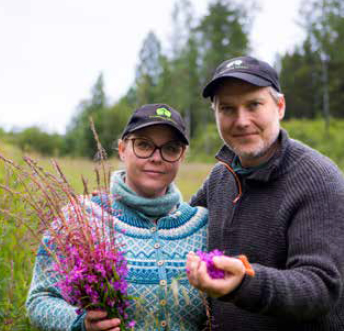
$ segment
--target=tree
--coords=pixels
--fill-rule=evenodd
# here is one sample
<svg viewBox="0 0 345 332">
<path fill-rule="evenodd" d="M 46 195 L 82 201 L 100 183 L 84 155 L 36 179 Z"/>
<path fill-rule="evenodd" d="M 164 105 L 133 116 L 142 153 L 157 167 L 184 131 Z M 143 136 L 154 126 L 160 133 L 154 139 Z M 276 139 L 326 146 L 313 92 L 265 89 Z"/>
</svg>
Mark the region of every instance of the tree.
<svg viewBox="0 0 345 332">
<path fill-rule="evenodd" d="M 139 64 L 137 68 L 136 75 L 136 86 L 137 100 L 138 106 L 141 105 L 155 102 L 156 93 L 155 92 L 155 88 L 158 83 L 159 77 L 162 71 L 161 63 L 162 59 L 161 50 L 161 46 L 159 40 L 153 32 L 150 32 L 144 41 L 139 57 Z"/>
<path fill-rule="evenodd" d="M 92 90 L 91 98 L 81 103 L 77 114 L 68 129 L 67 136 L 68 145 L 72 151 L 82 155 L 92 156 L 95 151 L 95 145 L 89 128 L 88 117 L 92 115 L 101 140 L 105 147 L 110 147 L 111 139 L 123 131 L 118 128 L 125 125 L 125 121 L 133 110 L 139 106 L 149 103 L 167 103 L 181 112 L 185 119 L 192 138 L 201 132 L 208 122 L 214 122 L 208 105 L 200 96 L 202 87 L 218 64 L 227 58 L 242 55 L 249 50 L 248 32 L 249 28 L 249 16 L 245 7 L 237 5 L 235 0 L 215 0 L 209 7 L 209 13 L 197 22 L 193 15 L 193 10 L 190 0 L 180 0 L 176 3 L 173 15 L 172 35 L 170 51 L 165 55 L 162 51 L 160 42 L 155 34 L 151 32 L 146 36 L 139 54 L 139 61 L 136 71 L 135 83 L 128 91 L 125 97 L 111 107 L 106 104 L 106 99 L 103 89 L 103 79 L 101 75 Z"/>
<path fill-rule="evenodd" d="M 282 59 L 281 83 L 288 102 L 289 114 L 295 117 L 306 117 L 311 118 L 323 114 L 327 129 L 330 116 L 343 117 L 344 91 L 344 8 L 343 1 L 337 0 L 310 0 L 303 3 L 301 9 L 301 26 L 307 31 L 307 35 L 306 39 L 301 46 L 297 46 L 295 50 L 292 54 L 285 54 Z"/>
<path fill-rule="evenodd" d="M 34 151 L 39 153 L 43 155 L 54 155 L 56 156 L 60 154 L 63 147 L 63 139 L 60 135 L 56 134 L 51 134 L 47 133 L 38 127 L 34 126 L 25 129 L 15 134 L 13 132 L 13 142 L 24 152 L 30 152 Z"/>
<path fill-rule="evenodd" d="M 68 126 L 66 134 L 67 151 L 66 152 L 82 156 L 93 157 L 97 150 L 96 144 L 90 127 L 89 117 L 92 117 L 94 121 L 100 137 L 102 136 L 102 127 L 108 123 L 107 114 L 107 103 L 104 88 L 103 74 L 101 73 L 98 77 L 94 85 L 91 90 L 91 98 L 83 101 L 79 104 L 76 116 L 72 120 L 70 125 Z"/>
<path fill-rule="evenodd" d="M 249 24 L 248 20 L 249 14 L 243 6 L 238 5 L 235 1 L 225 0 L 218 0 L 211 3 L 209 7 L 209 12 L 201 21 L 197 29 L 199 37 L 199 44 L 202 58 L 204 83 L 210 79 L 216 67 L 225 60 L 231 58 L 244 55 L 249 52 Z"/>
<path fill-rule="evenodd" d="M 291 54 L 288 53 L 283 56 L 281 60 L 281 64 L 280 81 L 282 90 L 285 95 L 287 106 L 286 118 L 313 118 L 319 115 L 317 111 L 321 109 L 320 90 L 320 86 L 318 83 L 318 78 L 320 75 L 319 61 L 317 56 L 311 49 L 310 39 L 307 39 L 301 47 L 296 47 L 295 51 Z"/>
<path fill-rule="evenodd" d="M 214 71 L 219 64 L 227 59 L 248 54 L 249 50 L 249 11 L 243 6 L 232 0 L 216 0 L 210 3 L 207 15 L 203 17 L 195 30 L 198 44 L 198 57 L 197 61 L 200 67 L 200 71 L 199 75 L 200 79 L 198 93 L 199 91 L 199 100 L 202 87 L 211 79 Z M 200 101 L 198 113 L 199 122 L 198 129 L 201 130 L 207 126 L 207 124 L 214 121 L 213 115 L 208 106 Z M 211 152 L 211 148 L 208 144 L 209 140 L 205 139 L 205 152 Z"/>
<path fill-rule="evenodd" d="M 181 112 L 185 119 L 190 136 L 193 138 L 200 123 L 197 119 L 201 116 L 198 114 L 200 107 L 200 72 L 198 65 L 199 51 L 195 31 L 196 21 L 193 15 L 193 6 L 189 0 L 180 0 L 175 5 L 172 17 L 171 53 L 169 51 L 169 57 L 165 62 L 163 66 L 163 72 L 161 76 L 160 85 L 159 96 L 164 96 L 165 100 Z"/>
</svg>

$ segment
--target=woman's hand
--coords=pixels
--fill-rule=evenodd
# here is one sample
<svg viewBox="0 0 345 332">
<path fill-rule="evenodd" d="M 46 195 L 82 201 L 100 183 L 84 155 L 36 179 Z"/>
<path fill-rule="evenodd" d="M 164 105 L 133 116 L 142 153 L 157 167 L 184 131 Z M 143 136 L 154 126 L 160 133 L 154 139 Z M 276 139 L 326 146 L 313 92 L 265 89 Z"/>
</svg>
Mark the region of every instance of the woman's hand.
<svg viewBox="0 0 345 332">
<path fill-rule="evenodd" d="M 220 297 L 231 292 L 239 286 L 245 276 L 246 270 L 244 264 L 240 259 L 223 256 L 214 257 L 213 260 L 214 265 L 218 268 L 225 271 L 225 275 L 224 279 L 212 279 L 207 272 L 207 268 L 206 263 L 199 258 L 199 256 L 192 252 L 190 252 L 187 257 L 187 264 L 188 278 L 191 285 L 205 292 L 212 297 Z"/>
<path fill-rule="evenodd" d="M 115 331 L 120 331 L 120 327 L 119 327 L 121 322 L 119 318 L 106 319 L 107 313 L 106 311 L 96 310 L 89 310 L 91 311 L 87 311 L 87 312 L 84 323 L 85 323 L 85 327 L 87 331 L 100 331 L 104 330 Z"/>
</svg>

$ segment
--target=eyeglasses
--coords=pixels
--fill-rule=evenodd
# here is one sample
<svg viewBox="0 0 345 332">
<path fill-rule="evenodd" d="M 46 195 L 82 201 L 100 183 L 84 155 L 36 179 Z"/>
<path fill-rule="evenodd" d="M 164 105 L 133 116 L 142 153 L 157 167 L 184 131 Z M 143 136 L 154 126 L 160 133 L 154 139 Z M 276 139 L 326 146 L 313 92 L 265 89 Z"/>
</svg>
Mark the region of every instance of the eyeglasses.
<svg viewBox="0 0 345 332">
<path fill-rule="evenodd" d="M 124 140 L 131 140 L 134 153 L 138 158 L 145 159 L 151 158 L 157 149 L 158 149 L 160 153 L 161 158 L 165 161 L 170 162 L 174 162 L 178 161 L 181 157 L 185 149 L 185 145 L 177 140 L 170 141 L 158 147 L 152 140 L 144 138 L 127 138 Z"/>
</svg>

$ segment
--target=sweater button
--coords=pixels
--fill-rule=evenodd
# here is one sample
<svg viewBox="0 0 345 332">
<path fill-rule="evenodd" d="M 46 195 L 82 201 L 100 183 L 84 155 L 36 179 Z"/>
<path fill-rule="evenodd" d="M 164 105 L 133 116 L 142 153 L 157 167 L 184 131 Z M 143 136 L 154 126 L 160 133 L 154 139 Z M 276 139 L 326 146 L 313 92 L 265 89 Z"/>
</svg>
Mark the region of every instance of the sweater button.
<svg viewBox="0 0 345 332">
<path fill-rule="evenodd" d="M 167 301 L 163 299 L 163 300 L 160 301 L 160 305 L 162 306 L 166 306 L 167 302 Z"/>
<path fill-rule="evenodd" d="M 162 286 L 166 286 L 167 285 L 167 281 L 165 280 L 160 280 L 159 284 Z"/>
<path fill-rule="evenodd" d="M 163 260 L 159 260 L 157 263 L 158 266 L 162 266 L 164 263 L 164 261 Z"/>
<path fill-rule="evenodd" d="M 162 327 L 166 327 L 167 326 L 167 322 L 163 320 L 163 322 L 162 320 L 160 324 Z"/>
<path fill-rule="evenodd" d="M 159 243 L 155 243 L 154 246 L 155 250 L 156 249 L 160 248 L 160 244 Z"/>
<path fill-rule="evenodd" d="M 157 228 L 155 227 L 153 227 L 150 229 L 151 233 L 152 233 L 156 232 Z"/>
</svg>

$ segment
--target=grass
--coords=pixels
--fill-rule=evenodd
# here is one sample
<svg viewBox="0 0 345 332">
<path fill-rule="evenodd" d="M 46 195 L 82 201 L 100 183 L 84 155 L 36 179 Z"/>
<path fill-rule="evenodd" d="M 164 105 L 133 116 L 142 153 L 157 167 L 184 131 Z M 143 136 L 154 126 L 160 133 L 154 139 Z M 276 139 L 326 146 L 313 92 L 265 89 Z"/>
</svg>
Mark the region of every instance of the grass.
<svg viewBox="0 0 345 332">
<path fill-rule="evenodd" d="M 25 300 L 31 277 L 37 244 L 37 240 L 33 238 L 25 227 L 15 222 L 14 219 L 0 213 L 0 330 L 34 330 L 25 315 Z M 344 170 L 344 124 L 343 120 L 332 121 L 327 134 L 322 120 L 290 120 L 282 122 L 282 126 L 288 130 L 291 137 L 302 141 L 330 157 L 340 168 Z M 202 155 L 205 143 L 199 141 L 200 145 L 192 143 L 193 150 L 191 156 L 187 158 L 187 162 L 183 163 L 176 181 L 186 201 L 195 193 L 200 186 L 214 164 L 214 154 L 221 144 L 215 127 L 210 127 L 209 132 L 207 145 L 209 149 L 209 153 Z M 94 163 L 84 159 L 58 158 L 58 162 L 72 185 L 78 192 L 82 192 L 83 188 L 80 175 L 90 180 L 89 188 L 95 188 Z M 17 198 L 13 197 L 0 188 L 0 208 L 7 208 L 11 206 L 12 211 L 26 213 L 26 206 Z M 17 161 L 21 160 L 21 152 L 14 147 L 0 143 L 0 152 Z M 53 167 L 49 163 L 49 158 L 43 158 L 37 155 L 32 155 L 34 159 L 39 160 L 40 164 L 48 170 L 52 171 Z M 6 182 L 9 175 L 5 173 L 2 161 L 0 161 L 0 183 Z M 114 170 L 121 167 L 117 159 L 110 159 L 110 163 Z M 196 162 L 196 160 L 205 160 L 209 163 Z M 35 227 L 36 220 L 33 216 L 32 223 Z"/>
<path fill-rule="evenodd" d="M 344 119 L 331 119 L 328 131 L 326 130 L 324 121 L 321 119 L 290 119 L 281 121 L 281 126 L 287 130 L 291 138 L 301 141 L 324 154 L 334 161 L 340 169 L 344 170 Z M 186 160 L 191 161 L 202 161 L 208 163 L 214 163 L 214 155 L 222 145 L 222 141 L 219 137 L 216 126 L 215 124 L 208 124 L 198 136 L 198 137 L 192 140 L 190 150 Z"/>
<path fill-rule="evenodd" d="M 0 330 L 35 330 L 36 328 L 31 325 L 25 314 L 25 304 L 26 296 L 30 283 L 35 257 L 35 252 L 38 245 L 37 239 L 33 237 L 24 225 L 21 225 L 13 219 L 0 213 L 0 273 L 1 277 L 0 284 Z M 177 182 L 186 202 L 195 193 L 208 173 L 213 164 L 193 163 L 184 163 L 181 167 Z M 89 189 L 95 188 L 94 162 L 84 159 L 59 158 L 58 161 L 72 186 L 79 192 L 83 192 L 83 186 L 81 180 L 81 174 L 86 178 L 90 180 Z M 14 213 L 21 213 L 25 215 L 26 207 L 17 197 L 13 197 L 2 189 L 0 187 L 0 208 L 6 209 L 10 208 Z M 5 172 L 3 162 L 0 160 L 0 183 L 7 183 L 11 182 L 13 189 L 19 190 L 20 186 L 11 175 Z M 0 152 L 8 157 L 17 161 L 21 160 L 21 155 L 20 151 L 13 147 L 1 145 Z M 49 158 L 44 158 L 37 155 L 30 155 L 42 165 L 47 171 L 54 172 Z M 116 158 L 108 161 L 114 170 L 122 167 Z M 31 217 L 32 225 L 35 228 L 37 221 L 35 217 Z"/>
<path fill-rule="evenodd" d="M 330 125 L 327 131 L 324 121 L 322 119 L 306 120 L 302 120 L 290 119 L 292 120 L 283 121 L 282 125 L 288 132 L 291 138 L 299 140 L 313 148 L 316 149 L 334 161 L 340 169 L 344 170 L 344 120 L 339 120 L 331 119 Z"/>
<path fill-rule="evenodd" d="M 0 284 L 0 329 L 5 330 L 32 330 L 29 322 L 25 315 L 24 303 L 28 287 L 29 287 L 30 277 L 34 260 L 33 243 L 33 239 L 24 227 L 19 225 L 14 219 L 3 215 L 0 213 L 0 273 L 1 277 Z M 0 189 L 0 207 L 5 209 L 11 206 L 11 211 L 15 211 L 15 213 L 25 213 L 25 205 L 16 198 L 12 196 Z M 0 161 L 0 183 L 5 183 L 11 178 L 10 174 L 5 173 Z M 19 185 L 15 184 L 13 189 L 18 190 Z"/>
</svg>

